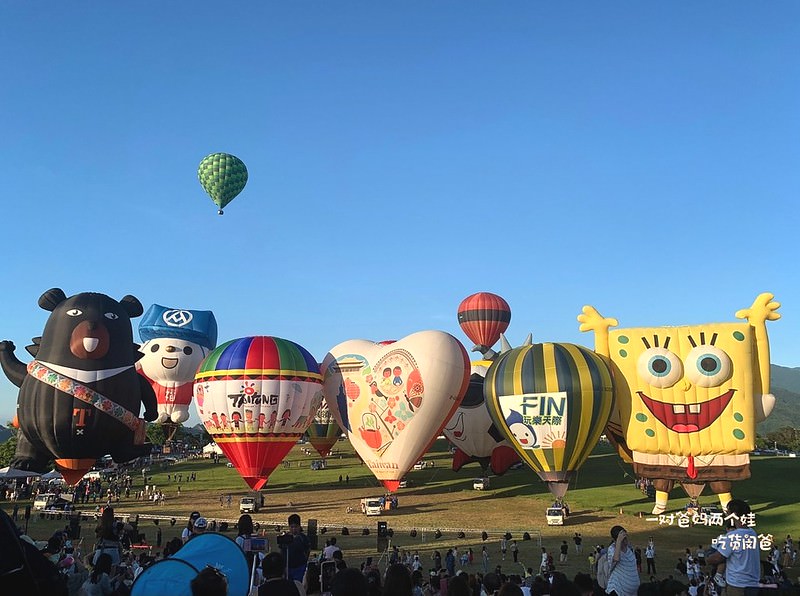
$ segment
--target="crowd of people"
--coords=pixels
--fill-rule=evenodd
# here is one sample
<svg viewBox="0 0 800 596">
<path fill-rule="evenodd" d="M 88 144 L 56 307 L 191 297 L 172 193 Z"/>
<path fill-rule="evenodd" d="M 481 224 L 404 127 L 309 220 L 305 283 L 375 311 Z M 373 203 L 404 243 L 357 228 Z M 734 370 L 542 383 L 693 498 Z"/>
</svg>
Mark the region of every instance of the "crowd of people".
<svg viewBox="0 0 800 596">
<path fill-rule="evenodd" d="M 759 549 L 734 546 L 758 543 L 755 531 L 741 522 L 751 512 L 746 502 L 733 499 L 727 507 L 732 526 L 714 542 L 714 548 L 688 548 L 676 567 L 657 572 L 655 543 L 651 536 L 645 545 L 634 545 L 622 525 L 611 527 L 608 544 L 588 549 L 588 569 L 570 578 L 558 570 L 552 554 L 543 546 L 538 570 L 519 561 L 519 546 L 507 535 L 499 540 L 499 564 L 492 566 L 493 551 L 484 543 L 479 560 L 472 548 L 451 547 L 422 557 L 418 551 L 389 546 L 376 564 L 370 556 L 360 563 L 350 563 L 334 536 L 327 539 L 321 551 L 314 555 L 298 514 L 288 516 L 288 531 L 270 540 L 263 531 L 257 532 L 250 514 L 240 515 L 235 542 L 241 549 L 251 571 L 252 595 L 331 596 L 505 596 L 509 595 L 600 596 L 756 596 L 759 589 L 790 587 L 784 568 L 794 563 L 794 544 L 790 536 L 762 562 Z M 116 518 L 112 506 L 103 508 L 93 535 L 79 542 L 80 532 L 71 524 L 52 535 L 38 552 L 57 570 L 61 585 L 48 593 L 74 596 L 127 595 L 137 577 L 155 561 L 176 555 L 184 545 L 198 536 L 215 530 L 215 525 L 197 512 L 192 512 L 180 537 L 175 537 L 153 556 L 151 548 L 136 549 L 142 540 L 136 522 L 126 524 Z M 194 596 L 227 596 L 227 579 L 218 570 L 203 570 L 191 584 Z M 571 550 L 566 539 L 557 548 L 559 566 L 565 567 Z M 583 538 L 576 532 L 573 538 L 575 556 L 583 556 Z M 81 552 L 84 543 L 92 546 Z"/>
</svg>

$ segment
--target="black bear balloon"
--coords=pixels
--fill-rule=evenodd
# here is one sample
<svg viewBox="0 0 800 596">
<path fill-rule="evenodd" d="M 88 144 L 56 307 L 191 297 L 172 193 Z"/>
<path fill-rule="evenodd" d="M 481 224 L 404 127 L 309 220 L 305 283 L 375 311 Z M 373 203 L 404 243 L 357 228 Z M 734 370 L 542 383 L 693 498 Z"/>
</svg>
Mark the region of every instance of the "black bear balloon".
<svg viewBox="0 0 800 596">
<path fill-rule="evenodd" d="M 138 417 L 141 405 L 145 406 L 145 419 L 152 420 L 157 416 L 156 396 L 147 381 L 136 372 L 134 364 L 142 356 L 133 340 L 131 318 L 140 316 L 144 310 L 138 299 L 128 294 L 119 302 L 101 293 L 81 293 L 68 298 L 60 288 L 53 288 L 39 298 L 39 307 L 51 312 L 42 335 L 27 350 L 35 359 L 26 366 L 14 354 L 15 345 L 9 341 L 0 342 L 0 363 L 7 377 L 19 388 L 17 416 L 20 432 L 13 467 L 43 472 L 52 458 L 69 482 L 76 483 L 99 457 L 109 453 L 116 462 L 125 462 L 150 453 L 151 445 L 144 441 L 145 422 Z"/>
</svg>

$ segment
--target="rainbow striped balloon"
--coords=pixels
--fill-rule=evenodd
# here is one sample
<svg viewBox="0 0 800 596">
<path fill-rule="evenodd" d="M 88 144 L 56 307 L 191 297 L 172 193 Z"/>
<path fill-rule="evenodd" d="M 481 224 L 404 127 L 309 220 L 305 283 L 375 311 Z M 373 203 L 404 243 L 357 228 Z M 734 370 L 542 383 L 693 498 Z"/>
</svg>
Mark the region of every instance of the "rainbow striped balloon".
<svg viewBox="0 0 800 596">
<path fill-rule="evenodd" d="M 612 374 L 609 367 L 600 356 L 585 347 L 564 343 L 544 343 L 519 347 L 501 354 L 487 371 L 484 388 L 485 397 L 491 418 L 520 456 L 547 484 L 551 492 L 558 498 L 563 497 L 573 474 L 586 460 L 599 439 L 610 415 L 613 402 Z"/>
<path fill-rule="evenodd" d="M 307 350 L 292 341 L 268 336 L 256 336 L 232 340 L 221 345 L 211 352 L 201 364 L 195 377 L 194 398 L 199 415 L 205 427 L 251 488 L 258 490 L 266 484 L 268 477 L 311 424 L 323 400 L 322 381 L 317 361 Z"/>
</svg>

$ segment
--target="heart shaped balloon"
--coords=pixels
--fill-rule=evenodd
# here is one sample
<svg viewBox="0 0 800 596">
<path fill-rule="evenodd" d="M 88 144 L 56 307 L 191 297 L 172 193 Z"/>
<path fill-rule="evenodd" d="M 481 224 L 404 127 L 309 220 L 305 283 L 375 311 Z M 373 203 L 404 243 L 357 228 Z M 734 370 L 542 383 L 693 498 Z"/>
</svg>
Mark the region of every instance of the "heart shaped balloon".
<svg viewBox="0 0 800 596">
<path fill-rule="evenodd" d="M 470 364 L 466 350 L 454 336 L 440 331 L 421 331 L 392 343 L 351 340 L 339 344 L 327 354 L 322 366 L 325 399 L 331 412 L 364 462 L 389 491 L 395 491 L 404 475 L 425 453 L 460 404 L 469 382 Z"/>
</svg>

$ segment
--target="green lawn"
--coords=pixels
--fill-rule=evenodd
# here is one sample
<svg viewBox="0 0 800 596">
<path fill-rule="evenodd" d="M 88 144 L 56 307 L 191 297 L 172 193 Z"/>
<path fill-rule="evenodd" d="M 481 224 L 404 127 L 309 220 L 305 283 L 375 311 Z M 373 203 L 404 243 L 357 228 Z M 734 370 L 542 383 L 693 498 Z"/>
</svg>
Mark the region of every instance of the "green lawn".
<svg viewBox="0 0 800 596">
<path fill-rule="evenodd" d="M 660 576 L 670 572 L 686 547 L 708 546 L 711 539 L 721 532 L 720 528 L 666 526 L 647 520 L 653 502 L 634 487 L 631 471 L 606 445 L 598 447 L 574 480 L 566 497 L 573 513 L 564 527 L 546 527 L 543 510 L 553 500 L 537 476 L 526 468 L 492 478 L 491 490 L 472 491 L 472 478 L 481 475 L 477 463 L 452 473 L 446 441 L 438 441 L 426 456 L 435 466 L 408 473 L 409 487 L 398 491 L 400 507 L 379 518 L 368 518 L 359 513 L 359 497 L 382 495 L 382 487 L 365 466 L 360 465 L 347 442 L 338 442 L 339 453 L 329 458 L 327 470 L 311 471 L 310 464 L 318 455 L 305 455 L 297 445 L 286 459 L 287 466 L 275 470 L 265 491 L 267 507 L 252 517 L 273 536 L 277 526 L 285 526 L 288 514 L 298 512 L 304 520 L 313 519 L 328 532 L 319 540 L 335 534 L 349 557 L 359 560 L 376 554 L 375 530 L 377 519 L 386 520 L 395 533 L 393 542 L 397 547 L 415 549 L 425 554 L 455 545 L 480 552 L 482 530 L 490 535 L 491 566 L 501 563 L 498 542 L 501 534 L 509 530 L 518 541 L 527 530 L 534 540 L 520 543 L 522 561 L 537 567 L 540 550 L 538 536 L 549 552 L 556 552 L 563 539 L 572 547 L 573 532 L 582 532 L 586 546 L 608 542 L 608 530 L 617 522 L 627 527 L 635 544 L 644 544 L 650 534 L 656 538 Z M 151 482 L 168 495 L 164 507 L 126 498 L 114 507 L 120 513 L 160 516 L 165 540 L 181 530 L 191 510 L 198 510 L 209 519 L 236 521 L 238 517 L 238 498 L 249 491 L 234 469 L 226 467 L 224 462 L 215 466 L 210 460 L 191 460 L 150 472 Z M 795 495 L 800 459 L 761 457 L 753 458 L 751 479 L 734 485 L 734 495 L 748 500 L 756 513 L 757 532 L 773 534 L 781 543 L 787 534 L 800 535 L 800 514 Z M 37 538 L 45 538 L 56 525 L 63 526 L 63 520 L 35 520 L 29 532 Z M 584 555 L 577 560 L 571 549 L 571 558 L 563 570 L 569 574 L 584 570 L 587 565 Z M 674 489 L 670 503 L 673 509 L 680 509 L 688 501 L 680 488 Z M 142 518 L 141 526 L 151 544 L 155 539 L 155 524 Z M 220 506 L 220 495 L 232 494 L 233 508 Z M 182 495 L 178 497 L 174 474 L 183 474 Z M 702 495 L 701 504 L 714 504 L 714 495 Z M 136 491 L 144 484 L 141 475 L 134 475 Z M 513 567 L 509 556 L 503 564 L 506 573 Z M 184 481 L 191 472 L 197 473 L 197 482 Z M 341 536 L 342 525 L 349 529 L 350 536 Z M 339 483 L 339 475 L 350 478 L 349 483 Z M 419 530 L 416 539 L 409 536 L 410 529 Z M 433 538 L 436 528 L 443 532 L 440 539 Z M 465 531 L 465 539 L 457 538 L 457 531 Z M 371 530 L 369 536 L 361 536 L 364 528 Z M 478 555 L 474 567 L 480 568 Z"/>
</svg>

